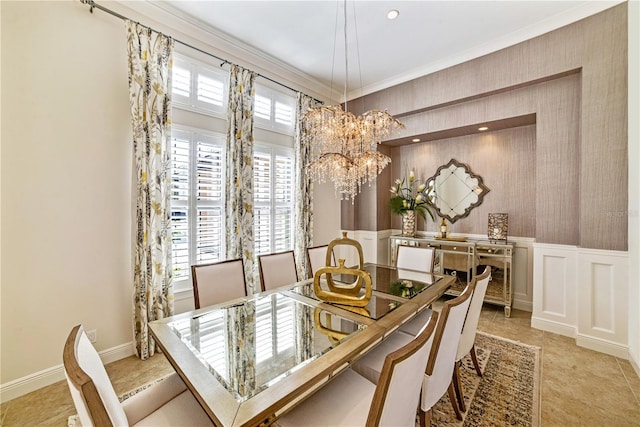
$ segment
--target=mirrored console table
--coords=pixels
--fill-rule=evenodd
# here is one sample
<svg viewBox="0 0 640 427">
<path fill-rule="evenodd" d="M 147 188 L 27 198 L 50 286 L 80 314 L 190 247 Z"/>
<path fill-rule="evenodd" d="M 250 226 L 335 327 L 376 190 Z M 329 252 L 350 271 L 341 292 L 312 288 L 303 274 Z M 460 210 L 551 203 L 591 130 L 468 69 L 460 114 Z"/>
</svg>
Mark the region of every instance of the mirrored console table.
<svg viewBox="0 0 640 427">
<path fill-rule="evenodd" d="M 515 244 L 506 242 L 495 243 L 484 240 L 479 240 L 463 238 L 445 239 L 430 237 L 407 237 L 399 235 L 390 236 L 390 244 L 391 264 L 395 266 L 395 259 L 398 245 L 433 247 L 436 251 L 436 260 L 435 271 L 456 276 L 456 280 L 453 286 L 446 293 L 450 295 L 458 295 L 475 274 L 479 274 L 484 270 L 484 266 L 491 266 L 491 280 L 488 286 L 484 301 L 490 303 L 504 306 L 505 317 L 510 317 L 511 308 L 513 299 L 512 287 L 512 258 Z"/>
</svg>

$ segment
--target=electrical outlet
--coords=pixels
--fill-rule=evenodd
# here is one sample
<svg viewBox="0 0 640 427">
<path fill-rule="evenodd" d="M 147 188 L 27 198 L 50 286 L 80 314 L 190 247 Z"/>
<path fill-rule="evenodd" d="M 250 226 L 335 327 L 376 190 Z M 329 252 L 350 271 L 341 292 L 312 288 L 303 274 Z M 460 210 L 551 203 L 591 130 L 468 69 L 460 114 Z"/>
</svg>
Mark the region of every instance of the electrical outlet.
<svg viewBox="0 0 640 427">
<path fill-rule="evenodd" d="M 96 343 L 97 339 L 97 332 L 96 330 L 86 331 L 87 336 L 92 343 Z"/>
</svg>

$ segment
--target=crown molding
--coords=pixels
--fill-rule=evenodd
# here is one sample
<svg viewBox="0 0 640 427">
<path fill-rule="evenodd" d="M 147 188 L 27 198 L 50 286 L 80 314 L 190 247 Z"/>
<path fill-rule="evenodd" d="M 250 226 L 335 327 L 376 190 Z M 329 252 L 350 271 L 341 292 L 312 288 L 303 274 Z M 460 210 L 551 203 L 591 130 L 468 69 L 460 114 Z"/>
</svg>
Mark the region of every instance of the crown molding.
<svg viewBox="0 0 640 427">
<path fill-rule="evenodd" d="M 110 3 L 109 7 L 116 3 L 129 9 L 142 17 L 152 20 L 154 23 L 141 22 L 184 42 L 243 67 L 321 100 L 329 99 L 330 87 L 298 69 L 239 40 L 234 37 L 180 11 L 163 1 L 131 1 L 119 0 Z"/>
<path fill-rule="evenodd" d="M 239 40 L 233 36 L 211 26 L 177 9 L 165 1 L 133 1 L 119 0 L 111 3 L 119 3 L 159 23 L 167 33 L 193 45 L 263 75 L 322 100 L 327 101 L 333 98 L 330 87 L 300 70 Z M 569 10 L 505 35 L 488 43 L 473 47 L 463 52 L 409 70 L 405 72 L 363 87 L 349 91 L 346 98 L 355 99 L 472 60 L 539 36 L 593 15 L 625 2 L 624 0 L 581 2 Z"/>
<path fill-rule="evenodd" d="M 571 24 L 625 2 L 625 0 L 613 0 L 611 1 L 594 1 L 584 2 L 564 12 L 505 35 L 490 42 L 479 45 L 462 52 L 422 66 L 411 69 L 406 72 L 350 92 L 347 98 L 352 99 L 363 96 L 401 84 L 420 77 L 440 71 L 526 41 Z"/>
</svg>

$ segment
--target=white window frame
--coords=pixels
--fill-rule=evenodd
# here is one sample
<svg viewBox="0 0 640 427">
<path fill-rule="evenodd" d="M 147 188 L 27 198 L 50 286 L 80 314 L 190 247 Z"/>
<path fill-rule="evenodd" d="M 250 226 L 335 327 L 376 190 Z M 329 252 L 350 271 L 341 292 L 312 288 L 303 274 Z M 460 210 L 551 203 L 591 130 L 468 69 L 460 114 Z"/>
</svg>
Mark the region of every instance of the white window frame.
<svg viewBox="0 0 640 427">
<path fill-rule="evenodd" d="M 190 96 L 187 97 L 176 94 L 172 94 L 172 103 L 173 107 L 226 119 L 229 87 L 229 75 L 228 71 L 206 64 L 200 61 L 178 53 L 174 53 L 173 66 L 188 69 L 190 73 Z M 221 106 L 214 105 L 198 100 L 198 77 L 200 76 L 221 82 L 223 94 L 221 100 Z"/>
<path fill-rule="evenodd" d="M 256 97 L 260 96 L 269 99 L 271 106 L 269 118 L 268 120 L 264 118 L 256 116 L 254 110 L 254 125 L 259 128 L 287 135 L 293 136 L 295 132 L 295 123 L 296 97 L 289 92 L 268 82 L 255 83 L 255 91 Z M 277 104 L 283 104 L 291 109 L 291 123 L 288 125 L 283 124 L 276 121 L 277 108 Z"/>
</svg>

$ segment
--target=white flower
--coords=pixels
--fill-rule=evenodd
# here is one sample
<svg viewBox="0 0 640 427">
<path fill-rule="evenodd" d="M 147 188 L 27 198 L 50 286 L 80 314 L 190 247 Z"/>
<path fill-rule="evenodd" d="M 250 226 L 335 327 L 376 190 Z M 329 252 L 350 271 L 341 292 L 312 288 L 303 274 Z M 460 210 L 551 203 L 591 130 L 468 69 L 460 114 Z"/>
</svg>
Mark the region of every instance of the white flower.
<svg viewBox="0 0 640 427">
<path fill-rule="evenodd" d="M 426 185 L 425 184 L 421 184 L 418 188 L 417 191 L 418 193 L 422 193 L 426 187 Z"/>
<path fill-rule="evenodd" d="M 399 179 L 396 179 L 395 182 L 399 187 L 402 183 L 403 182 Z"/>
<path fill-rule="evenodd" d="M 416 197 L 415 201 L 417 204 L 421 202 L 423 200 L 423 196 L 420 194 Z"/>
<path fill-rule="evenodd" d="M 410 205 L 409 204 L 406 200 L 403 200 L 403 207 L 405 208 L 409 208 Z"/>
<path fill-rule="evenodd" d="M 396 194 L 397 190 L 395 186 L 392 186 L 389 191 L 394 194 Z"/>
<path fill-rule="evenodd" d="M 414 171 L 412 170 L 411 169 L 409 176 L 410 183 L 411 181 L 412 183 L 415 179 Z"/>
</svg>

